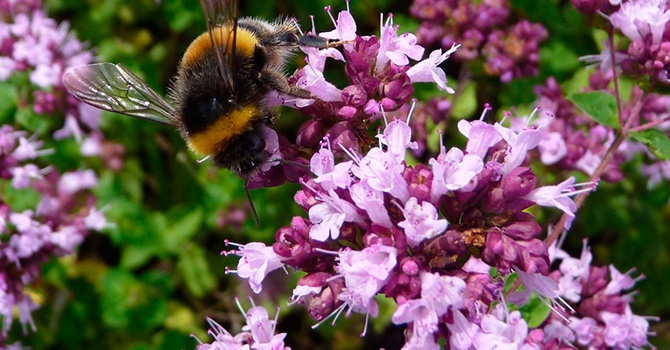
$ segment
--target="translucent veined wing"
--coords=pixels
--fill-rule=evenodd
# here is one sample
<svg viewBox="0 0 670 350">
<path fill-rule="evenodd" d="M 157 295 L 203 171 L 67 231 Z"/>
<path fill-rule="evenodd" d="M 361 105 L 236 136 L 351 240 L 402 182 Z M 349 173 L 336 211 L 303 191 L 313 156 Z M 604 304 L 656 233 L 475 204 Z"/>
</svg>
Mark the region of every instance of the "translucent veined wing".
<svg viewBox="0 0 670 350">
<path fill-rule="evenodd" d="M 237 83 L 235 80 L 235 52 L 237 31 L 238 9 L 238 0 L 200 0 L 203 13 L 207 22 L 208 30 L 217 59 L 221 78 L 227 90 L 233 92 L 231 98 L 235 98 L 235 90 Z"/>
<path fill-rule="evenodd" d="M 104 110 L 144 119 L 163 124 L 175 126 L 179 123 L 174 114 L 174 108 L 162 97 L 137 76 L 126 68 L 118 64 L 106 63 L 99 63 L 75 68 L 64 75 L 63 82 L 68 90 L 79 99 L 91 105 Z"/>
</svg>

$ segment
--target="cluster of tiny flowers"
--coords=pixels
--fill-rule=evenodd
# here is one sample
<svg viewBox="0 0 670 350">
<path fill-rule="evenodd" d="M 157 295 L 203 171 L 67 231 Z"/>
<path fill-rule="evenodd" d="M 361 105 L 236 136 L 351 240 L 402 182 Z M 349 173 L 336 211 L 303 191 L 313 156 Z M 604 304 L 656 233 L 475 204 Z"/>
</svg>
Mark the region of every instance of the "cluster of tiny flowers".
<svg viewBox="0 0 670 350">
<path fill-rule="evenodd" d="M 453 93 L 452 89 L 448 87 L 446 73 L 438 66 L 457 50 L 458 45 L 452 45 L 447 51 L 435 50 L 423 59 L 425 49 L 417 43 L 416 37 L 409 33 L 399 34 L 391 14 L 385 20 L 381 18 L 381 37 L 356 35 L 356 23 L 349 11 L 341 11 L 336 19 L 331 16 L 336 29 L 318 35 L 340 44 L 342 51 L 335 47 L 320 49 L 305 47 L 301 48 L 307 54 L 305 67 L 301 68 L 289 79 L 290 83 L 310 92 L 314 99 L 301 99 L 272 92 L 267 99 L 269 105 L 283 105 L 298 109 L 303 114 L 310 117 L 299 129 L 295 145 L 270 130 L 265 133 L 269 152 L 278 151 L 269 159 L 282 159 L 290 161 L 254 174 L 249 184 L 251 188 L 277 185 L 287 180 L 295 181 L 307 174 L 294 164 L 307 164 L 308 160 L 299 156 L 299 150 L 311 149 L 317 151 L 324 136 L 329 135 L 337 152 L 350 148 L 359 152 L 361 146 L 375 142 L 368 137 L 368 126 L 385 112 L 395 111 L 407 104 L 414 91 L 412 83 L 433 82 L 442 90 Z M 341 89 L 326 80 L 323 74 L 328 59 L 345 62 L 345 71 L 350 84 Z M 411 60 L 417 61 L 414 65 L 410 65 Z"/>
<path fill-rule="evenodd" d="M 0 0 L 0 82 L 7 81 L 21 87 L 18 91 L 19 107 L 31 106 L 35 113 L 45 115 L 64 115 L 64 125 L 53 133 L 53 138 L 58 139 L 73 137 L 81 143 L 81 153 L 86 156 L 101 156 L 112 169 L 119 169 L 123 152 L 117 145 L 111 145 L 104 141 L 102 135 L 98 130 L 100 115 L 100 110 L 81 102 L 67 92 L 62 82 L 62 75 L 70 69 L 87 64 L 92 63 L 93 57 L 92 52 L 84 50 L 81 42 L 70 33 L 67 23 L 59 24 L 44 13 L 40 8 L 40 1 L 24 1 Z"/>
<path fill-rule="evenodd" d="M 463 337 L 454 319 L 461 317 L 482 322 L 481 333 L 503 337 L 508 332 L 485 324 L 507 322 L 519 324 L 523 321 L 517 312 L 505 317 L 491 309 L 492 302 L 500 300 L 503 283 L 488 276 L 488 269 L 494 267 L 504 276 L 516 271 L 544 276 L 550 269 L 549 251 L 538 237 L 541 228 L 532 215 L 523 211 L 535 204 L 556 207 L 573 217 L 576 206 L 570 196 L 581 191 L 591 191 L 590 183 L 578 190 L 573 178 L 555 186 L 536 187 L 536 178 L 532 171 L 522 165 L 529 151 L 538 145 L 542 132 L 532 126 L 516 132 L 498 123 L 493 125 L 480 121 L 460 121 L 459 129 L 469 140 L 465 150 L 443 147 L 437 158 L 431 158 L 426 165 L 409 166 L 404 160 L 407 152 L 417 146 L 411 139 L 411 129 L 405 121 L 393 120 L 378 136 L 379 144 L 363 154 L 347 149 L 349 161 L 337 161 L 328 137 L 311 160 L 310 167 L 314 177 L 303 181 L 303 189 L 296 194 L 295 201 L 308 212 L 308 218 L 294 217 L 290 226 L 278 229 L 273 246 L 255 242 L 240 246 L 231 252 L 241 257 L 237 270 L 231 271 L 248 280 L 253 292 L 260 293 L 265 276 L 272 271 L 287 266 L 306 273 L 293 292 L 293 301 L 305 305 L 312 318 L 322 321 L 333 315 L 358 313 L 374 317 L 378 315 L 377 295 L 382 294 L 395 300 L 399 306 L 392 320 L 397 324 L 407 324 L 412 331 L 405 349 L 435 349 L 439 338 L 455 341 Z M 487 264 L 486 273 L 466 261 L 478 258 Z"/>
<path fill-rule="evenodd" d="M 12 15 L 18 13 L 30 13 L 40 8 L 42 4 L 41 5 L 41 0 L 0 0 L 0 13 L 3 16 L 7 16 Z"/>
<path fill-rule="evenodd" d="M 569 315 L 562 316 L 558 313 L 554 313 L 543 323 L 542 330 L 546 340 L 551 340 L 555 343 L 572 344 L 591 349 L 603 349 L 607 348 L 620 349 L 635 349 L 649 346 L 648 337 L 654 334 L 649 332 L 649 321 L 658 321 L 657 317 L 645 317 L 632 314 L 631 305 L 635 292 L 626 292 L 634 287 L 635 283 L 644 278 L 644 276 L 633 278 L 634 269 L 624 273 L 619 272 L 613 265 L 606 267 L 592 266 L 592 256 L 585 240 L 580 258 L 573 258 L 559 248 L 551 246 L 552 261 L 561 261 L 557 270 L 551 272 L 549 276 L 557 282 L 558 297 L 569 302 L 573 307 Z"/>
<path fill-rule="evenodd" d="M 198 339 L 199 344 L 196 349 L 201 350 L 264 350 L 268 349 L 277 350 L 290 350 L 290 348 L 284 346 L 284 340 L 286 333 L 275 334 L 276 323 L 276 319 L 270 320 L 267 312 L 262 306 L 254 306 L 246 312 L 244 312 L 238 300 L 237 305 L 245 316 L 246 324 L 240 333 L 233 335 L 212 319 L 207 320 L 210 326 L 208 333 L 215 339 L 210 343 L 204 343 Z"/>
<path fill-rule="evenodd" d="M 538 98 L 537 103 L 537 108 L 533 113 L 537 116 L 532 121 L 533 125 L 541 126 L 542 138 L 535 152 L 542 163 L 550 167 L 557 172 L 580 171 L 588 175 L 592 175 L 600 164 L 613 141 L 615 136 L 614 132 L 611 128 L 597 123 L 581 112 L 567 98 L 554 78 L 548 78 L 544 85 L 536 86 L 535 91 Z M 627 159 L 623 151 L 618 151 L 607 165 L 607 169 L 602 175 L 602 179 L 608 181 L 619 181 L 624 177 L 620 166 Z M 527 119 L 513 118 L 512 123 L 515 129 L 526 127 Z"/>
<path fill-rule="evenodd" d="M 4 346 L 7 334 L 10 329 L 17 310 L 19 319 L 25 328 L 30 325 L 34 330 L 31 313 L 38 306 L 26 290 L 40 277 L 40 264 L 52 257 L 58 257 L 73 253 L 90 230 L 99 230 L 106 226 L 105 218 L 94 206 L 95 199 L 88 189 L 97 184 L 96 175 L 88 169 L 60 174 L 50 167 L 40 168 L 32 162 L 51 151 L 41 149 L 43 143 L 33 138 L 27 138 L 25 132 L 17 131 L 6 125 L 0 128 L 0 181 L 5 189 L 0 196 L 0 315 L 3 327 L 0 331 L 0 347 Z M 25 191 L 35 191 L 40 199 L 34 209 L 14 211 L 7 195 L 19 196 L 25 195 Z"/>
<path fill-rule="evenodd" d="M 576 5 L 578 9 L 586 13 L 594 8 L 606 14 L 612 26 L 617 29 L 631 41 L 623 52 L 615 51 L 615 64 L 619 64 L 624 74 L 635 77 L 646 77 L 653 84 L 660 83 L 666 85 L 670 84 L 670 31 L 666 29 L 670 18 L 670 4 L 663 0 L 631 0 L 627 1 L 615 0 L 601 1 L 597 4 L 593 1 L 586 1 L 582 4 Z M 606 45 L 605 50 L 600 54 L 603 70 L 612 66 L 611 52 L 612 48 Z"/>
<path fill-rule="evenodd" d="M 506 83 L 517 77 L 534 76 L 538 73 L 539 45 L 549 36 L 543 25 L 522 20 L 514 24 L 509 22 L 509 4 L 504 0 L 486 0 L 478 2 L 463 0 L 414 0 L 410 9 L 413 16 L 421 21 L 417 34 L 420 43 L 424 45 L 437 44 L 444 48 L 450 47 L 455 43 L 461 44 L 461 49 L 454 55 L 458 61 L 469 61 L 481 57 L 485 58 L 484 69 L 487 74 L 500 77 L 501 81 Z"/>
<path fill-rule="evenodd" d="M 627 56 L 620 62 L 623 73 L 633 76 L 648 76 L 652 82 L 659 82 L 666 85 L 670 85 L 670 31 L 666 30 L 666 25 L 670 20 L 670 4 L 663 0 L 632 0 L 620 4 L 620 8 L 609 17 L 613 26 L 618 29 L 631 40 L 627 50 Z"/>
<path fill-rule="evenodd" d="M 537 118 L 533 119 L 532 125 L 541 125 L 543 136 L 534 153 L 542 163 L 550 167 L 555 172 L 580 171 L 591 176 L 603 160 L 615 137 L 615 132 L 612 128 L 597 123 L 580 111 L 567 98 L 554 78 L 548 78 L 544 85 L 536 86 L 535 91 L 537 98 Z M 602 180 L 613 182 L 620 181 L 624 176 L 622 165 L 636 155 L 643 154 L 646 162 L 642 164 L 641 173 L 649 178 L 649 188 L 657 185 L 664 179 L 670 179 L 670 162 L 657 159 L 644 145 L 628 138 L 614 153 L 601 175 Z M 670 130 L 670 96 L 644 92 L 638 87 L 632 87 L 630 99 L 622 103 L 622 111 L 624 115 L 638 114 L 637 120 L 631 127 L 654 128 L 666 133 Z M 590 77 L 588 91 L 607 91 L 612 79 L 611 73 L 594 70 Z M 517 118 L 512 120 L 512 125 L 518 128 L 526 127 L 526 120 Z M 639 111 L 633 111 L 635 104 L 639 105 Z"/>
</svg>

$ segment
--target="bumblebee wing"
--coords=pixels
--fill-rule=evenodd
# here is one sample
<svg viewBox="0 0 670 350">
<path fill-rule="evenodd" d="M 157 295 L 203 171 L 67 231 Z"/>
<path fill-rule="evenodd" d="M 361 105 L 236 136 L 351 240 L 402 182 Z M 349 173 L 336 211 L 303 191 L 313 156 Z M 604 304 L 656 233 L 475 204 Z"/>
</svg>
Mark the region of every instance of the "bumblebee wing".
<svg viewBox="0 0 670 350">
<path fill-rule="evenodd" d="M 206 19 L 208 28 L 208 32 L 217 57 L 220 76 L 228 91 L 235 92 L 236 83 L 235 78 L 235 52 L 237 31 L 238 9 L 238 0 L 200 0 L 202 10 Z M 230 98 L 235 98 L 234 94 Z"/>
<path fill-rule="evenodd" d="M 64 75 L 63 81 L 67 89 L 77 98 L 91 105 L 104 110 L 148 120 L 159 123 L 173 126 L 177 125 L 177 120 L 174 114 L 174 108 L 137 76 L 126 68 L 118 64 L 106 63 L 99 63 L 75 68 Z"/>
</svg>

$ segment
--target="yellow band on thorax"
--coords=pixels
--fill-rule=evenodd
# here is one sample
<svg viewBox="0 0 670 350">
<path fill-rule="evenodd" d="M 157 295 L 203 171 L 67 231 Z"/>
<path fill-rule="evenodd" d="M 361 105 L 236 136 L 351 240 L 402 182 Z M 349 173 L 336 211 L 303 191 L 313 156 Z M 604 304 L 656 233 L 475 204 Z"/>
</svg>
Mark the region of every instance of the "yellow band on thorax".
<svg viewBox="0 0 670 350">
<path fill-rule="evenodd" d="M 211 51 L 212 45 L 212 40 L 210 37 L 209 32 L 205 32 L 197 37 L 189 46 L 183 56 L 180 64 L 182 68 L 186 68 L 190 67 L 201 58 L 201 56 L 207 52 Z M 250 58 L 253 54 L 258 41 L 254 34 L 243 28 L 237 28 L 236 41 L 237 53 Z M 223 26 L 212 29 L 212 37 L 216 45 L 224 48 L 225 54 L 231 54 L 226 50 L 233 45 L 233 37 L 230 26 Z"/>
</svg>

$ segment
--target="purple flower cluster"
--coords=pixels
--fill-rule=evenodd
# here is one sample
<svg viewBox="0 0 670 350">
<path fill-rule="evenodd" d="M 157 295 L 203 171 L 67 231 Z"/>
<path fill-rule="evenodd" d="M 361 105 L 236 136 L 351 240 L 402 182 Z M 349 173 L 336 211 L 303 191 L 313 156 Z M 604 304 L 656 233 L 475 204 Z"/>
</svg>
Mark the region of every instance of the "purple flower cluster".
<svg viewBox="0 0 670 350">
<path fill-rule="evenodd" d="M 110 154 L 104 157 L 109 164 L 117 163 L 120 156 L 118 150 L 109 151 L 98 129 L 101 111 L 79 101 L 67 92 L 62 82 L 62 76 L 69 69 L 91 63 L 93 59 L 92 52 L 84 50 L 82 43 L 70 33 L 67 22 L 59 24 L 40 10 L 41 1 L 0 1 L 0 81 L 13 81 L 19 76 L 26 76 L 29 83 L 28 87 L 21 79 L 17 80 L 22 87 L 18 92 L 20 107 L 31 106 L 35 113 L 49 115 L 62 114 L 64 118 L 63 127 L 53 133 L 54 138 L 59 139 L 73 137 L 79 142 L 83 141 L 82 151 L 86 156 Z"/>
<path fill-rule="evenodd" d="M 95 208 L 95 198 L 89 190 L 97 184 L 97 175 L 91 170 L 82 170 L 60 173 L 51 166 L 44 166 L 41 157 L 53 153 L 53 149 L 46 149 L 37 136 L 4 124 L 0 129 L 0 180 L 2 187 L 0 194 L 0 316 L 3 324 L 0 333 L 0 347 L 7 347 L 6 338 L 16 317 L 25 329 L 35 327 L 30 313 L 39 306 L 31 295 L 31 290 L 39 280 L 41 264 L 52 258 L 72 254 L 90 231 L 103 229 L 107 224 L 103 214 Z M 92 53 L 83 50 L 81 42 L 68 33 L 68 26 L 48 18 L 42 10 L 40 1 L 11 1 L 0 1 L 0 83 L 13 83 L 17 92 L 19 109 L 31 109 L 36 114 L 64 117 L 64 126 L 53 134 L 54 138 L 74 137 L 78 141 L 82 141 L 81 150 L 84 156 L 107 155 L 106 161 L 119 163 L 119 150 L 104 151 L 107 146 L 97 129 L 100 112 L 80 102 L 65 92 L 61 79 L 66 69 L 92 62 Z"/>
<path fill-rule="evenodd" d="M 616 62 L 627 76 L 644 77 L 649 80 L 651 84 L 670 84 L 670 31 L 666 29 L 670 19 L 670 4 L 663 0 L 641 0 L 619 1 L 610 0 L 608 4 L 599 4 L 607 7 L 608 18 L 612 26 L 620 31 L 631 41 L 624 52 L 616 52 Z M 601 56 L 603 61 L 601 68 L 606 69 L 611 66 L 610 48 L 606 47 Z M 591 1 L 584 1 L 590 5 L 585 8 L 599 8 Z"/>
<path fill-rule="evenodd" d="M 557 343 L 561 341 L 594 349 L 614 348 L 619 349 L 641 348 L 648 345 L 649 329 L 649 321 L 658 321 L 658 318 L 634 315 L 630 307 L 635 293 L 626 291 L 634 287 L 635 283 L 645 277 L 631 278 L 632 270 L 622 274 L 612 265 L 605 267 L 592 266 L 592 255 L 585 241 L 580 258 L 573 258 L 559 248 L 552 247 L 552 259 L 561 261 L 558 269 L 549 275 L 558 282 L 559 296 L 571 303 L 574 307 L 567 323 L 555 314 L 545 322 L 543 330 L 546 337 Z"/>
<path fill-rule="evenodd" d="M 296 194 L 295 201 L 308 212 L 308 217 L 294 217 L 290 226 L 278 229 L 272 247 L 259 243 L 250 243 L 232 251 L 241 257 L 236 273 L 247 280 L 256 294 L 262 290 L 262 282 L 267 274 L 284 266 L 305 272 L 293 292 L 293 302 L 304 304 L 313 318 L 322 321 L 332 315 L 359 313 L 374 317 L 379 313 L 375 296 L 382 294 L 395 300 L 399 306 L 392 320 L 398 324 L 408 324 L 412 331 L 406 345 L 407 349 L 435 349 L 439 338 L 455 341 L 462 338 L 455 319 L 463 318 L 496 324 L 505 321 L 499 314 L 489 321 L 480 318 L 492 311 L 492 303 L 501 299 L 502 283 L 488 276 L 489 266 L 495 267 L 501 274 L 508 275 L 516 270 L 536 274 L 548 274 L 550 267 L 548 250 L 538 237 L 541 228 L 532 215 L 524 211 L 534 204 L 556 207 L 573 216 L 577 206 L 569 197 L 581 191 L 591 191 L 590 186 L 578 191 L 572 178 L 556 186 L 537 187 L 534 172 L 522 165 L 528 151 L 536 147 L 542 136 L 541 131 L 531 126 L 517 133 L 497 123 L 492 125 L 479 121 L 459 123 L 459 130 L 469 139 L 465 151 L 457 148 L 442 149 L 438 157 L 429 160 L 429 165 L 409 166 L 404 160 L 407 151 L 417 147 L 411 139 L 411 128 L 404 122 L 393 120 L 377 137 L 380 143 L 363 154 L 347 149 L 349 161 L 338 161 L 328 138 L 323 142 L 321 150 L 311 158 L 310 168 L 315 177 L 303 180 L 303 189 Z M 488 265 L 484 272 L 465 263 L 477 257 Z M 519 324 L 523 322 L 516 312 L 509 316 Z M 482 333 L 494 332 L 482 325 Z"/>
<path fill-rule="evenodd" d="M 538 116 L 531 124 L 541 127 L 543 135 L 535 153 L 542 163 L 551 167 L 552 171 L 559 172 L 580 171 L 592 176 L 605 157 L 615 138 L 615 130 L 596 122 L 580 111 L 566 98 L 564 93 L 554 78 L 548 78 L 544 85 L 534 87 L 537 97 Z M 670 96 L 651 93 L 645 93 L 638 87 L 633 87 L 630 99 L 622 104 L 623 116 L 629 116 L 633 113 L 637 113 L 637 119 L 628 127 L 645 129 L 652 127 L 665 133 L 670 130 Z M 620 181 L 624 176 L 622 165 L 636 155 L 643 153 L 647 161 L 642 165 L 641 173 L 649 178 L 649 186 L 653 187 L 663 179 L 670 179 L 670 162 L 657 159 L 644 145 L 632 140 L 626 140 L 613 154 L 602 173 L 601 179 L 612 182 Z M 606 74 L 599 70 L 595 70 L 590 77 L 589 91 L 605 91 L 612 78 L 611 74 Z M 512 119 L 512 125 L 516 128 L 525 128 L 526 121 L 520 118 Z M 639 105 L 639 111 L 633 111 L 635 104 Z"/>
<path fill-rule="evenodd" d="M 41 168 L 32 162 L 42 155 L 50 153 L 50 150 L 40 149 L 43 143 L 33 138 L 27 138 L 25 132 L 17 131 L 6 125 L 0 128 L 0 181 L 5 189 L 0 196 L 0 315 L 3 321 L 0 337 L 0 346 L 4 345 L 6 335 L 12 324 L 17 308 L 19 320 L 24 326 L 34 327 L 30 312 L 38 307 L 28 292 L 29 288 L 40 277 L 40 265 L 50 258 L 72 254 L 90 230 L 99 230 L 107 225 L 104 216 L 94 206 L 95 200 L 89 189 L 97 184 L 97 177 L 91 170 L 82 170 L 60 174 L 51 167 Z M 11 197 L 25 195 L 27 190 L 35 192 L 39 195 L 39 201 L 33 209 L 16 211 L 12 206 Z"/>
<path fill-rule="evenodd" d="M 210 350 L 237 349 L 260 350 L 272 349 L 275 350 L 290 350 L 290 348 L 284 346 L 284 340 L 286 333 L 275 334 L 276 319 L 270 320 L 267 312 L 262 306 L 254 306 L 245 312 L 237 300 L 237 305 L 245 316 L 246 324 L 239 334 L 233 335 L 212 319 L 207 319 L 210 326 L 208 333 L 215 339 L 210 343 L 204 343 L 198 339 L 199 344 L 197 350 Z"/>
<path fill-rule="evenodd" d="M 463 0 L 414 0 L 410 9 L 413 16 L 422 21 L 417 34 L 419 42 L 424 45 L 437 44 L 444 48 L 450 47 L 455 43 L 459 43 L 461 47 L 454 57 L 460 61 L 468 61 L 484 57 L 484 70 L 488 75 L 499 76 L 502 82 L 506 83 L 515 78 L 536 75 L 538 70 L 539 46 L 548 36 L 546 29 L 540 24 L 536 24 L 523 20 L 517 23 L 510 23 L 509 4 L 504 0 L 486 0 L 478 2 Z"/>
<path fill-rule="evenodd" d="M 487 58 L 484 66 L 484 70 L 488 75 L 495 76 L 500 76 L 501 81 L 506 83 L 517 77 L 521 77 L 536 76 L 538 72 L 539 52 L 539 44 L 548 38 L 548 33 L 544 27 L 540 24 L 523 20 L 511 26 L 507 31 L 497 29 L 493 31 L 488 35 L 488 39 L 482 49 L 482 55 Z"/>
<path fill-rule="evenodd" d="M 550 250 L 539 237 L 543 229 L 529 210 L 535 205 L 559 208 L 564 214 L 564 229 L 569 229 L 578 207 L 571 197 L 594 189 L 594 182 L 576 184 L 572 177 L 556 185 L 539 186 L 535 173 L 525 165 L 531 153 L 539 153 L 543 162 L 592 174 L 613 143 L 614 133 L 576 112 L 553 79 L 537 90 L 544 113 L 523 118 L 509 118 L 511 125 L 484 123 L 488 105 L 479 121 L 458 121 L 458 131 L 468 139 L 464 148 L 440 146 L 439 155 L 412 166 L 405 161 L 408 152 L 421 155 L 424 151 L 413 138 L 426 139 L 426 129 L 413 130 L 412 120 L 424 121 L 447 112 L 451 105 L 439 99 L 420 106 L 406 104 L 416 82 L 431 81 L 450 93 L 444 72 L 436 65 L 469 46 L 456 46 L 448 40 L 449 52 L 438 50 L 409 68 L 408 61 L 420 59 L 423 50 L 412 35 L 397 35 L 390 18 L 383 22 L 381 38 L 359 36 L 349 11 L 340 12 L 333 31 L 321 35 L 342 42 L 344 54 L 332 48 L 323 50 L 305 49 L 308 65 L 292 76 L 292 82 L 311 92 L 316 99 L 298 99 L 280 95 L 268 97 L 273 103 L 289 105 L 312 117 L 300 129 L 297 144 L 302 150 L 317 149 L 309 161 L 310 176 L 298 176 L 303 188 L 293 198 L 307 213 L 293 218 L 290 225 L 277 230 L 273 245 L 255 242 L 244 245 L 231 243 L 236 248 L 226 253 L 240 256 L 237 269 L 227 271 L 247 280 L 254 293 L 260 293 L 267 274 L 286 267 L 303 273 L 292 293 L 292 303 L 302 304 L 318 323 L 355 313 L 365 315 L 366 320 L 379 315 L 378 295 L 393 299 L 398 305 L 391 319 L 395 325 L 407 325 L 405 349 L 438 349 L 447 342 L 450 349 L 561 349 L 573 346 L 626 348 L 648 346 L 648 319 L 631 313 L 632 294 L 625 294 L 637 280 L 612 268 L 590 267 L 590 255 L 575 260 L 553 246 Z M 508 50 L 537 50 L 537 43 L 547 34 L 526 21 L 515 25 L 504 46 L 481 42 L 473 51 L 484 50 L 497 62 L 503 80 L 531 71 L 517 71 L 501 52 Z M 507 20 L 504 2 L 484 1 L 478 4 L 453 2 L 461 5 L 449 18 L 466 21 L 473 7 L 489 7 L 491 11 L 479 18 L 482 26 L 492 23 L 486 35 L 492 37 Z M 345 70 L 351 84 L 341 90 L 323 78 L 323 71 L 327 57 L 345 61 Z M 644 121 L 661 124 L 666 118 L 668 101 L 657 97 L 639 112 Z M 531 297 L 544 302 L 553 312 L 531 327 L 527 310 L 516 308 L 527 304 Z M 424 12 L 437 17 L 447 7 L 447 1 L 417 2 Z M 606 175 L 612 181 L 621 177 L 619 167 L 626 153 L 616 154 Z M 605 90 L 612 78 L 604 74 L 593 74 L 591 90 Z M 278 159 L 285 156 L 280 139 L 268 128 L 268 137 Z M 380 118 L 384 122 L 374 138 L 366 136 Z M 408 110 L 406 119 L 389 121 L 387 111 L 398 115 Z M 524 286 L 524 290 L 508 289 L 514 277 Z M 552 258 L 563 259 L 558 270 L 552 272 Z M 518 38 L 534 35 L 535 39 L 527 42 Z"/>
<path fill-rule="evenodd" d="M 305 66 L 297 71 L 289 80 L 293 84 L 310 92 L 314 98 L 301 99 L 272 92 L 267 98 L 268 105 L 284 105 L 297 109 L 303 114 L 311 117 L 299 129 L 295 145 L 271 130 L 266 130 L 266 142 L 274 151 L 271 160 L 289 160 L 282 164 L 278 162 L 270 163 L 270 167 L 252 176 L 249 188 L 275 186 L 287 180 L 296 181 L 309 174 L 304 170 L 294 165 L 309 163 L 299 151 L 306 149 L 318 150 L 320 141 L 328 134 L 335 151 L 352 150 L 359 151 L 375 142 L 368 135 L 368 127 L 384 113 L 398 110 L 408 102 L 414 90 L 412 83 L 433 82 L 442 90 L 454 93 L 447 85 L 446 73 L 438 66 L 453 54 L 459 46 L 453 45 L 447 51 L 435 50 L 422 60 L 424 48 L 418 44 L 415 35 L 407 33 L 399 34 L 392 15 L 382 21 L 380 37 L 356 35 L 356 22 L 349 11 L 341 11 L 333 22 L 336 29 L 319 35 L 332 40 L 342 42 L 343 53 L 335 48 L 320 50 L 313 48 L 302 48 L 307 56 Z M 341 89 L 326 80 L 323 73 L 328 59 L 345 62 L 345 72 L 350 84 Z M 419 61 L 410 67 L 410 60 Z"/>
<path fill-rule="evenodd" d="M 541 126 L 542 138 L 537 148 L 538 157 L 543 164 L 551 166 L 554 171 L 571 171 L 576 170 L 592 176 L 603 159 L 615 136 L 614 131 L 610 128 L 597 123 L 581 112 L 567 98 L 554 78 L 547 78 L 545 85 L 535 86 L 535 92 L 538 97 L 536 113 L 538 117 L 531 121 L 533 125 Z M 624 152 L 617 152 L 602 176 L 603 180 L 614 182 L 623 179 L 621 165 L 626 159 Z M 518 128 L 525 128 L 526 120 L 519 118 L 514 118 L 511 123 Z"/>
</svg>

